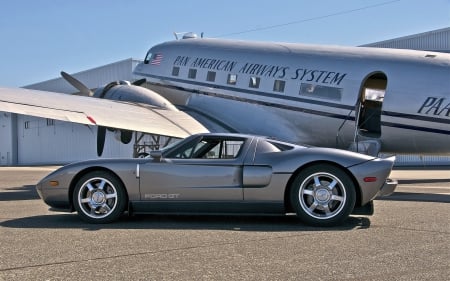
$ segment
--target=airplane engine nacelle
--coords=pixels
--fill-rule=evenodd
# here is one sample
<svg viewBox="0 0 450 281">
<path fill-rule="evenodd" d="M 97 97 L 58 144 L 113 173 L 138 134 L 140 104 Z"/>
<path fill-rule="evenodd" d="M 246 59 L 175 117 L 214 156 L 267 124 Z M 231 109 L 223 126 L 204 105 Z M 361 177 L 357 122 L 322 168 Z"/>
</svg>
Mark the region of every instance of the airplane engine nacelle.
<svg viewBox="0 0 450 281">
<path fill-rule="evenodd" d="M 116 82 L 112 82 L 105 86 L 97 89 L 94 94 L 94 97 L 122 101 L 130 102 L 134 102 L 156 106 L 164 109 L 171 110 L 178 110 L 173 104 L 163 97 L 157 93 L 149 89 L 140 86 L 130 85 L 124 83 Z"/>
<path fill-rule="evenodd" d="M 147 80 L 141 79 L 131 83 L 127 81 L 115 81 L 97 89 L 94 93 L 84 84 L 69 74 L 61 72 L 62 77 L 69 83 L 77 89 L 79 90 L 79 94 L 83 96 L 92 97 L 103 99 L 108 99 L 127 102 L 138 103 L 155 106 L 164 109 L 177 111 L 176 107 L 166 99 L 157 93 L 144 87 L 139 87 Z M 133 131 L 98 126 L 97 131 L 97 155 L 101 157 L 104 147 L 107 130 L 108 131 L 114 132 L 114 135 L 117 140 L 125 144 L 130 143 L 133 137 Z"/>
</svg>

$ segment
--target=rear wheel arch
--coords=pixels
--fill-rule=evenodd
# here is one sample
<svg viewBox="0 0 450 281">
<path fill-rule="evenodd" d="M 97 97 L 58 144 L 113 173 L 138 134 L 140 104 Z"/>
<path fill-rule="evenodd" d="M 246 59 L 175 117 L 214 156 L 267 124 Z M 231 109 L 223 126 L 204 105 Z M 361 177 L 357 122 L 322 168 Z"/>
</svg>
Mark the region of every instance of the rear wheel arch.
<svg viewBox="0 0 450 281">
<path fill-rule="evenodd" d="M 311 165 L 307 165 L 302 167 L 290 182 L 289 194 L 288 199 L 291 207 L 302 221 L 307 224 L 317 226 L 334 226 L 339 224 L 346 220 L 353 210 L 356 204 L 356 191 L 358 188 L 354 181 L 345 168 L 339 166 L 325 161 L 318 161 Z"/>
<path fill-rule="evenodd" d="M 334 162 L 330 161 L 313 161 L 315 162 L 310 162 L 300 167 L 293 173 L 289 179 L 285 188 L 284 199 L 286 212 L 293 212 L 295 211 L 291 203 L 290 194 L 293 187 L 293 183 L 300 173 L 307 168 L 312 166 L 323 165 L 329 165 L 334 166 L 339 169 L 346 173 L 347 175 L 352 181 L 355 188 L 356 198 L 355 207 L 361 205 L 361 188 L 358 183 L 356 179 L 350 171 L 346 168 Z"/>
</svg>

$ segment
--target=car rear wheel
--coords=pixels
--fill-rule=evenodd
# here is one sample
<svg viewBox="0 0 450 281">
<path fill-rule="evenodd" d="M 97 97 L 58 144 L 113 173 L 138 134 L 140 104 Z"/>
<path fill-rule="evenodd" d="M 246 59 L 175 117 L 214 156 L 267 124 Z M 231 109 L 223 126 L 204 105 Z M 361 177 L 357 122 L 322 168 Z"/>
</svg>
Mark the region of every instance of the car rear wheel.
<svg viewBox="0 0 450 281">
<path fill-rule="evenodd" d="M 80 217 L 85 221 L 91 223 L 107 223 L 116 220 L 124 211 L 127 203 L 127 199 L 124 187 L 120 180 L 115 176 L 108 172 L 104 171 L 93 171 L 80 178 L 75 187 L 73 195 L 73 203 Z"/>
<path fill-rule="evenodd" d="M 354 207 L 356 195 L 354 184 L 348 175 L 341 169 L 332 165 L 324 164 L 309 167 L 299 173 L 293 183 L 290 195 L 291 203 L 300 219 L 305 223 L 316 226 L 330 226 L 339 224 L 349 216 Z"/>
</svg>

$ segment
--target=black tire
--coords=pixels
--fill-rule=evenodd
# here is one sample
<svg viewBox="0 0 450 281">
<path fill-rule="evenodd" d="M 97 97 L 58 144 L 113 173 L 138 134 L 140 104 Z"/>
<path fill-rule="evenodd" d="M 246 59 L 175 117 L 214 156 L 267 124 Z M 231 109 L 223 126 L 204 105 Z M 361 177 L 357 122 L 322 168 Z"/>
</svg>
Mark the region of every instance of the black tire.
<svg viewBox="0 0 450 281">
<path fill-rule="evenodd" d="M 89 223 L 108 223 L 117 219 L 124 211 L 127 204 L 127 198 L 123 184 L 117 177 L 106 171 L 93 171 L 81 177 L 74 188 L 73 197 L 73 204 L 80 218 Z"/>
<path fill-rule="evenodd" d="M 342 223 L 351 213 L 355 205 L 356 192 L 354 184 L 348 175 L 341 169 L 332 165 L 326 164 L 311 166 L 300 172 L 296 177 L 290 191 L 290 197 L 291 203 L 298 217 L 307 224 L 315 226 L 333 226 Z"/>
<path fill-rule="evenodd" d="M 137 158 L 148 158 L 150 155 L 151 154 L 144 152 L 142 152 L 138 154 Z"/>
</svg>

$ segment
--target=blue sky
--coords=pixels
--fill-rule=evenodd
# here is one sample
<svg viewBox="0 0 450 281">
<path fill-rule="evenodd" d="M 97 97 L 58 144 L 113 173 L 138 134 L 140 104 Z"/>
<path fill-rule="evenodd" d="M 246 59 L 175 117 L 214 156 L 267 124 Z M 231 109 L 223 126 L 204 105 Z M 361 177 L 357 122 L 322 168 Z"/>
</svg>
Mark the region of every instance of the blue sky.
<svg viewBox="0 0 450 281">
<path fill-rule="evenodd" d="M 203 0 L 176 1 L 114 0 L 38 0 L 10 0 L 1 2 L 0 17 L 0 87 L 11 87 L 22 86 L 58 77 L 61 70 L 72 73 L 132 57 L 142 59 L 149 47 L 161 42 L 174 39 L 173 32 L 204 32 L 204 37 L 217 37 L 236 39 L 342 45 L 360 45 L 433 30 L 450 26 L 450 0 L 347 0 L 343 1 L 329 0 L 260 0 L 256 1 L 234 0 L 219 1 Z"/>
</svg>

